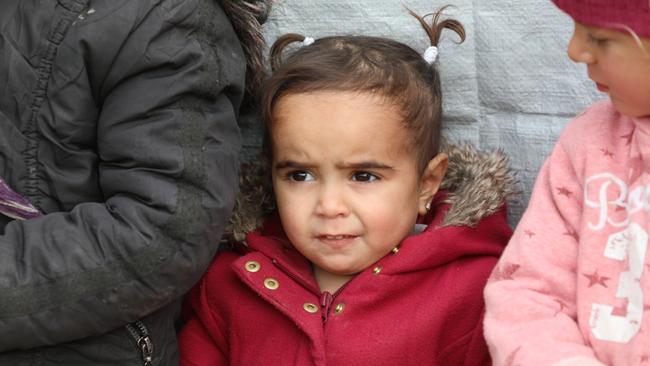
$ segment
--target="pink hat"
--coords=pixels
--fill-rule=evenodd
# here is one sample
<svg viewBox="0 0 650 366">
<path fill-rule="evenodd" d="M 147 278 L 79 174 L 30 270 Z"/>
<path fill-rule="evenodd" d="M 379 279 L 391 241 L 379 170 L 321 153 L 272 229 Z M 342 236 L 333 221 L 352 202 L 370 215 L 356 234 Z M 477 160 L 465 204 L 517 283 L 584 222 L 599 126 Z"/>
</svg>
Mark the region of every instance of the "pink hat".
<svg viewBox="0 0 650 366">
<path fill-rule="evenodd" d="M 568 14 L 576 21 L 586 25 L 619 30 L 624 30 L 628 27 L 641 37 L 650 37 L 650 0 L 552 0 L 558 7 Z"/>
</svg>

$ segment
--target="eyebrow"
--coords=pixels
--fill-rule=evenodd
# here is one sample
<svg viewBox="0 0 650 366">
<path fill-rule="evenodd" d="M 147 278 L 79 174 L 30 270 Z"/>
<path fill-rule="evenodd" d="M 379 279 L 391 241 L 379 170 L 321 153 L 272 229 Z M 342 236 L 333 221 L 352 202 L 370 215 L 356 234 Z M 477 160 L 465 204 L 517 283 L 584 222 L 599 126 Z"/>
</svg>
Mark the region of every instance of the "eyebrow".
<svg viewBox="0 0 650 366">
<path fill-rule="evenodd" d="M 625 29 L 611 29 L 588 26 L 585 26 L 587 30 L 587 32 L 593 36 L 598 37 L 615 38 L 622 35 L 626 34 Z"/>
<path fill-rule="evenodd" d="M 304 163 L 302 163 L 292 160 L 281 160 L 283 161 L 279 161 L 274 165 L 274 169 L 278 170 L 290 168 L 296 169 L 300 168 L 302 169 L 312 167 L 312 165 Z"/>
<path fill-rule="evenodd" d="M 379 162 L 373 161 L 364 161 L 356 163 L 338 164 L 337 163 L 337 167 L 341 168 L 354 169 L 361 169 L 359 170 L 367 169 L 390 170 L 394 170 L 394 168 L 388 165 Z"/>
<path fill-rule="evenodd" d="M 387 170 L 394 170 L 393 167 L 379 162 L 370 160 L 371 161 L 365 161 L 353 163 L 346 163 L 336 164 L 336 168 L 349 169 L 355 169 L 362 170 L 366 169 Z M 304 169 L 313 167 L 315 165 L 311 164 L 303 163 L 291 160 L 283 160 L 278 162 L 274 165 L 274 169 L 278 170 L 290 168 L 299 169 Z"/>
</svg>

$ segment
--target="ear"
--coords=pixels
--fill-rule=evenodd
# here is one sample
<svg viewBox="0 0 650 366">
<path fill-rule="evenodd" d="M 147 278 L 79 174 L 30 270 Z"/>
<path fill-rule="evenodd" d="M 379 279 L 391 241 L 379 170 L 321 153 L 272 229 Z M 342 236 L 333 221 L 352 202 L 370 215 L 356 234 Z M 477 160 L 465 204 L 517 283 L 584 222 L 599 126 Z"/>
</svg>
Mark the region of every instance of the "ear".
<svg viewBox="0 0 650 366">
<path fill-rule="evenodd" d="M 418 202 L 418 213 L 421 215 L 425 215 L 428 211 L 426 205 L 431 202 L 431 201 L 438 190 L 447 170 L 448 164 L 448 157 L 445 153 L 440 153 L 429 161 L 420 179 L 420 186 Z"/>
</svg>

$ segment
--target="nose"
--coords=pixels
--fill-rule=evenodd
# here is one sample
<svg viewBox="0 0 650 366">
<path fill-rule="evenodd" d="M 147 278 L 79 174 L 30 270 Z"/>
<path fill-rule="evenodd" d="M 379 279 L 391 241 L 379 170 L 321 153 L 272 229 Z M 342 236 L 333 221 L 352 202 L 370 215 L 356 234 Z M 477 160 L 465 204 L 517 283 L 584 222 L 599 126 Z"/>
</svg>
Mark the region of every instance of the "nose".
<svg viewBox="0 0 650 366">
<path fill-rule="evenodd" d="M 568 45 L 567 54 L 571 60 L 577 63 L 581 63 L 590 64 L 595 62 L 595 56 L 592 49 L 592 46 L 588 39 L 587 30 L 581 25 L 576 23 L 573 34 Z"/>
<path fill-rule="evenodd" d="M 316 208 L 316 214 L 321 217 L 328 218 L 344 217 L 348 215 L 349 211 L 344 195 L 344 189 L 333 183 L 322 184 L 319 190 L 318 202 Z"/>
</svg>

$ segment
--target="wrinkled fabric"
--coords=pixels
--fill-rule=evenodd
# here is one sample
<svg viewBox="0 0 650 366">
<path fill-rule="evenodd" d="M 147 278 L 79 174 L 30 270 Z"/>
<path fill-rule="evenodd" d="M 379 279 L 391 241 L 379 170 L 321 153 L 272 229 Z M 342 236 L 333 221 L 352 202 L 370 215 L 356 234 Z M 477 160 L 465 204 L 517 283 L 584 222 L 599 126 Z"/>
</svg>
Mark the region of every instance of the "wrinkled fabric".
<svg viewBox="0 0 650 366">
<path fill-rule="evenodd" d="M 556 146 L 541 170 L 529 207 L 490 279 L 485 291 L 487 310 L 485 322 L 486 336 L 496 365 L 587 365 L 642 366 L 650 361 L 650 301 L 650 256 L 648 252 L 648 231 L 650 219 L 648 200 L 650 189 L 650 118 L 631 118 L 620 114 L 609 100 L 596 104 L 574 119 L 563 132 Z"/>
<path fill-rule="evenodd" d="M 174 324 L 179 311 L 179 297 L 196 282 L 214 254 L 237 189 L 238 158 L 241 143 L 236 117 L 244 93 L 245 59 L 238 39 L 218 3 L 210 0 L 96 0 L 0 1 L 0 176 L 11 190 L 27 199 L 43 216 L 19 221 L 0 214 L 0 365 L 143 365 L 142 353 L 134 338 L 123 326 L 141 318 L 154 344 L 153 365 L 175 365 L 178 361 Z M 15 208 L 14 197 L 7 189 L 8 206 Z"/>
</svg>

